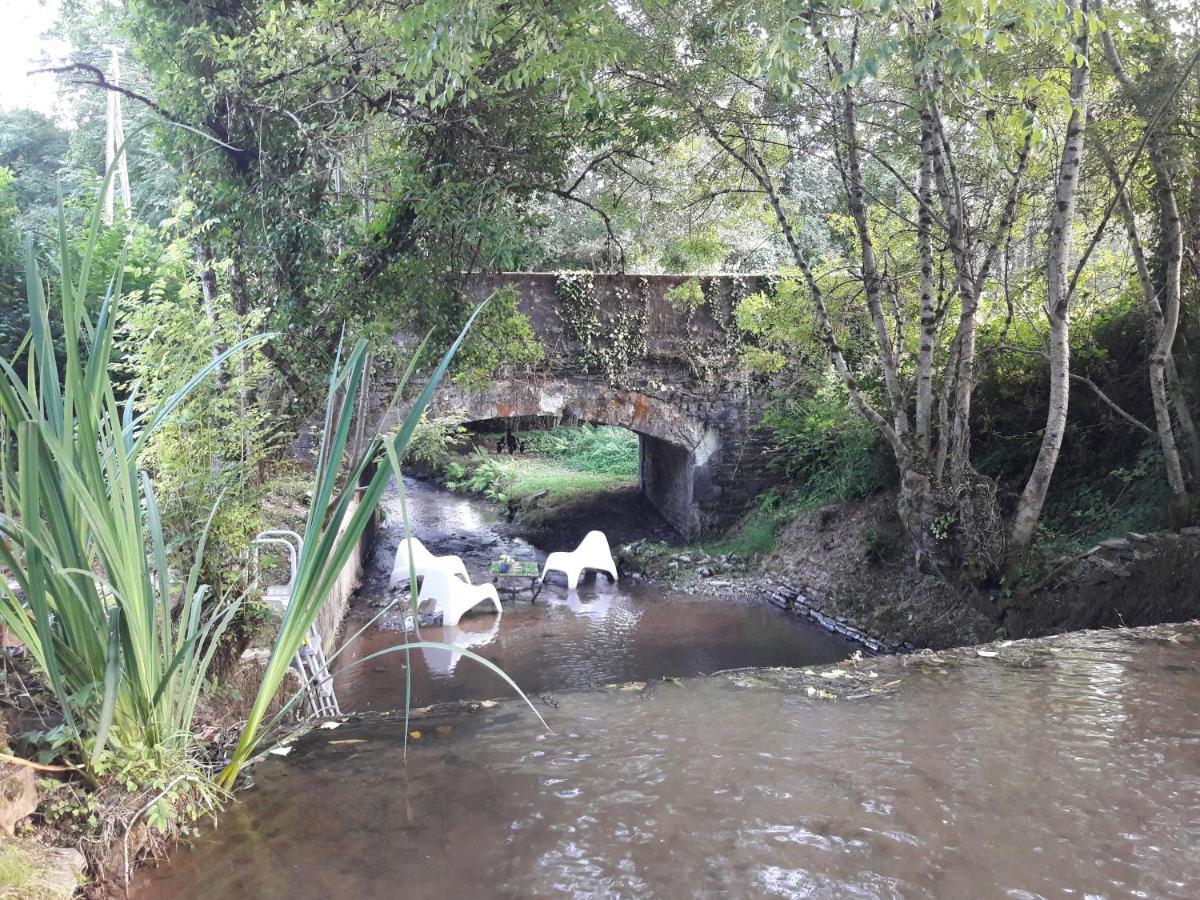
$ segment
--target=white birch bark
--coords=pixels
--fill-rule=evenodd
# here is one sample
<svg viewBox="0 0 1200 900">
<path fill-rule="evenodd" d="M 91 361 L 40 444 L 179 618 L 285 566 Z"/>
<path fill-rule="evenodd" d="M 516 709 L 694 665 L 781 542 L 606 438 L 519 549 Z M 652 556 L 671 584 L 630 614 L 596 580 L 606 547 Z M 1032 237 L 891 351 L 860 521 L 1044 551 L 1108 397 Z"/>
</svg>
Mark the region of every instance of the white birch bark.
<svg viewBox="0 0 1200 900">
<path fill-rule="evenodd" d="M 1020 551 L 1030 546 L 1057 462 L 1067 421 L 1070 385 L 1070 301 L 1068 269 L 1073 223 L 1083 151 L 1084 126 L 1091 81 L 1090 70 L 1085 62 L 1072 61 L 1069 95 L 1072 106 L 1059 165 L 1047 252 L 1047 291 L 1045 310 L 1049 325 L 1049 348 L 1050 382 L 1046 423 L 1038 455 L 1015 511 L 1010 538 L 1013 550 Z M 1077 53 L 1087 59 L 1088 39 L 1085 20 L 1084 30 L 1074 41 Z M 1067 3 L 1073 11 L 1075 3 Z"/>
</svg>

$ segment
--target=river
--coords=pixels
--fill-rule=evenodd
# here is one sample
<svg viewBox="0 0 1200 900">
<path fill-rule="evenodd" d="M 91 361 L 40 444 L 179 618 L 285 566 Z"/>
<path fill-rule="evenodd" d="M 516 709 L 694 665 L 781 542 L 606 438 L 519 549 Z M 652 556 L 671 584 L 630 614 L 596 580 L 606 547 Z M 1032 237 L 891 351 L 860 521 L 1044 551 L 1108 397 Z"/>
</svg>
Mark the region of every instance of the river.
<svg viewBox="0 0 1200 900">
<path fill-rule="evenodd" d="M 255 785 L 225 812 L 218 828 L 166 867 L 142 877 L 137 898 L 489 897 L 1194 897 L 1200 884 L 1200 632 L 1194 625 L 1173 630 L 1094 632 L 1029 646 L 1011 656 L 864 660 L 853 673 L 881 690 L 826 700 L 824 691 L 789 687 L 789 673 L 695 675 L 706 666 L 811 664 L 810 680 L 848 671 L 829 663 L 839 648 L 777 611 L 585 583 L 571 600 L 560 587 L 533 606 L 507 604 L 495 644 L 477 646 L 519 669 L 518 683 L 541 671 L 536 701 L 553 732 L 544 729 L 527 707 L 510 699 L 476 712 L 413 719 L 406 725 L 389 716 L 312 732 L 286 758 L 272 758 L 254 769 Z M 418 680 L 424 701 L 503 692 L 466 674 L 469 659 L 449 673 L 428 666 Z M 343 684 L 342 697 L 367 702 L 401 669 L 385 669 Z M 443 543 L 464 524 L 453 516 L 483 515 L 473 503 L 441 518 Z M 704 638 L 702 652 L 670 651 L 672 622 L 684 644 Z M 431 525 L 414 496 L 416 532 Z M 598 684 L 633 679 L 647 683 L 622 689 Z"/>
</svg>

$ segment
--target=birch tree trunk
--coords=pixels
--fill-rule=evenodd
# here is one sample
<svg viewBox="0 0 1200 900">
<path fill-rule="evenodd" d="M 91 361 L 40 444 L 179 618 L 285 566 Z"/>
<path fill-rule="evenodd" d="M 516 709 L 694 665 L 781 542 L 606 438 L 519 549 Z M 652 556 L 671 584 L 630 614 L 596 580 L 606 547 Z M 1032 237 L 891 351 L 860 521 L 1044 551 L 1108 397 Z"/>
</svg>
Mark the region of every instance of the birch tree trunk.
<svg viewBox="0 0 1200 900">
<path fill-rule="evenodd" d="M 1155 178 L 1155 192 L 1160 220 L 1162 254 L 1165 264 L 1161 291 L 1157 290 L 1150 277 L 1137 235 L 1135 221 L 1121 182 L 1116 182 L 1118 201 L 1135 253 L 1139 275 L 1151 314 L 1154 343 L 1148 362 L 1149 377 L 1158 435 L 1169 487 L 1173 497 L 1171 514 L 1174 524 L 1186 524 L 1190 505 L 1179 451 L 1172 422 L 1167 381 L 1168 370 L 1174 370 L 1173 349 L 1180 319 L 1183 245 L 1183 229 L 1172 175 L 1168 149 L 1156 121 L 1156 111 L 1147 108 L 1136 86 L 1126 71 L 1110 34 L 1106 31 L 1100 35 L 1105 57 L 1128 99 L 1145 123 L 1148 155 Z M 1181 418 L 1190 417 L 1185 398 L 1180 394 L 1175 399 Z M 1111 180 L 1115 170 L 1110 160 L 1106 160 Z"/>
<path fill-rule="evenodd" d="M 1168 181 L 1165 191 L 1160 180 L 1159 201 L 1164 222 L 1163 241 L 1168 253 L 1167 278 L 1162 293 L 1166 304 L 1161 303 L 1146 260 L 1133 209 L 1129 202 L 1121 177 L 1110 154 L 1102 146 L 1099 151 L 1110 180 L 1116 192 L 1116 207 L 1124 224 L 1146 305 L 1150 313 L 1153 347 L 1148 362 L 1149 378 L 1156 423 L 1156 429 L 1172 494 L 1186 505 L 1186 483 L 1171 421 L 1171 394 L 1175 394 L 1175 407 L 1185 435 L 1189 428 L 1183 425 L 1185 419 L 1194 428 L 1185 397 L 1175 391 L 1178 385 L 1172 350 L 1179 319 L 1180 299 L 1177 279 L 1173 302 L 1171 296 L 1172 257 L 1177 261 L 1174 265 L 1174 275 L 1179 276 L 1179 262 L 1182 258 L 1182 234 L 1173 192 Z M 1165 223 L 1171 219 L 1167 207 L 1175 209 L 1173 229 Z M 1168 375 L 1173 383 L 1168 387 Z"/>
<path fill-rule="evenodd" d="M 917 236 L 920 272 L 919 281 L 919 304 L 920 332 L 916 373 L 915 438 L 918 447 L 927 457 L 931 449 L 931 415 L 933 404 L 933 373 L 937 318 L 935 295 L 932 198 L 934 169 L 933 125 L 931 111 L 926 108 L 921 111 L 920 166 L 918 185 L 918 231 Z"/>
<path fill-rule="evenodd" d="M 1010 539 L 1011 550 L 1020 552 L 1029 547 L 1043 508 L 1046 496 L 1057 462 L 1067 421 L 1070 385 L 1070 299 L 1068 269 L 1073 223 L 1083 151 L 1084 126 L 1091 79 L 1087 64 L 1088 38 L 1086 20 L 1082 32 L 1074 41 L 1077 54 L 1085 59 L 1083 63 L 1074 57 L 1071 69 L 1069 95 L 1072 106 L 1059 165 L 1047 252 L 1047 292 L 1045 310 L 1049 325 L 1049 349 L 1050 381 L 1046 425 L 1038 454 L 1014 515 Z M 1075 3 L 1067 3 L 1074 10 Z"/>
</svg>

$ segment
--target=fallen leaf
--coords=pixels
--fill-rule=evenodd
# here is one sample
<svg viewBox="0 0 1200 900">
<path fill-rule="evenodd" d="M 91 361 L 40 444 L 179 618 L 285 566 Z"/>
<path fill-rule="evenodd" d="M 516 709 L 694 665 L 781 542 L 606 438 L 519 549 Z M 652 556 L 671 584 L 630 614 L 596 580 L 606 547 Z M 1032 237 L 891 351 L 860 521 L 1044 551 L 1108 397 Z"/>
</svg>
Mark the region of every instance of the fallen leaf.
<svg viewBox="0 0 1200 900">
<path fill-rule="evenodd" d="M 494 707 L 497 705 L 497 701 L 491 700 L 483 700 L 478 702 L 481 708 L 489 709 Z"/>
<path fill-rule="evenodd" d="M 320 728 L 324 730 L 330 730 L 338 728 L 342 723 L 334 721 L 328 721 L 321 724 Z"/>
<path fill-rule="evenodd" d="M 422 732 L 415 729 L 409 732 L 409 737 L 415 740 L 419 740 L 422 736 Z"/>
<path fill-rule="evenodd" d="M 991 650 L 977 649 L 976 651 L 978 656 L 986 658 L 995 658 L 999 656 L 999 653 Z"/>
<path fill-rule="evenodd" d="M 436 732 L 441 735 L 450 735 L 453 731 L 453 726 L 445 725 L 440 725 L 435 728 Z"/>
<path fill-rule="evenodd" d="M 288 756 L 294 748 L 290 746 L 279 746 L 270 749 L 268 752 L 274 755 L 281 756 Z"/>
</svg>

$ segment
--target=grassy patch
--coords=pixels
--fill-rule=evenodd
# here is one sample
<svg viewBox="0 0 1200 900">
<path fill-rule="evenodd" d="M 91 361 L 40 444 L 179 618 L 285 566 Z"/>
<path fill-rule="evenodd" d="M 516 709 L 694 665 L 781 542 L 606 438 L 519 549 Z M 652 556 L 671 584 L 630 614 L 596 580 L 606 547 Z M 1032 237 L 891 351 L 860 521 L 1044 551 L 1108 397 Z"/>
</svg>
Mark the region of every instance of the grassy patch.
<svg viewBox="0 0 1200 900">
<path fill-rule="evenodd" d="M 526 436 L 526 443 L 531 450 L 551 458 L 576 471 L 618 476 L 627 479 L 637 479 L 639 463 L 639 442 L 636 434 L 620 427 L 582 425 L 584 426 L 532 432 Z"/>
<path fill-rule="evenodd" d="M 535 518 L 540 517 L 532 511 L 536 508 L 544 515 L 551 509 L 576 500 L 617 489 L 637 486 L 637 476 L 625 476 L 582 470 L 567 461 L 529 455 L 500 457 L 478 452 L 462 461 L 450 463 L 446 471 L 447 483 L 452 489 L 482 494 L 500 503 L 510 503 Z"/>
<path fill-rule="evenodd" d="M 482 450 L 447 462 L 442 471 L 451 489 L 481 494 L 502 503 L 511 503 L 537 517 L 534 508 L 545 514 L 554 507 L 608 491 L 636 486 L 638 471 L 638 436 L 621 428 L 585 426 L 524 433 L 521 437 L 528 451 L 520 454 L 496 454 Z M 482 434 L 478 436 L 483 446 L 493 446 L 503 435 Z"/>
<path fill-rule="evenodd" d="M 45 858 L 47 852 L 39 845 L 0 836 L 0 900 L 67 900 L 74 892 L 74 886 L 66 884 L 60 874 L 52 868 Z"/>
</svg>

